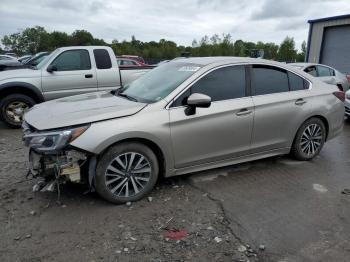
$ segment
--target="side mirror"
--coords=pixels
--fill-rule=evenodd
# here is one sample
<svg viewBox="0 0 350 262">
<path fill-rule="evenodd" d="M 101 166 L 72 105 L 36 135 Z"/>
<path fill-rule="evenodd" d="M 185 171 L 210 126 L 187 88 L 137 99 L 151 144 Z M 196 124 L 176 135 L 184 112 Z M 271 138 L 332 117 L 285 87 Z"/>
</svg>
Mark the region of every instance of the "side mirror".
<svg viewBox="0 0 350 262">
<path fill-rule="evenodd" d="M 57 66 L 56 65 L 52 65 L 52 64 L 47 67 L 47 72 L 51 73 L 55 71 L 57 71 Z"/>
<path fill-rule="evenodd" d="M 197 93 L 193 93 L 195 94 L 191 94 L 187 99 L 187 107 L 185 110 L 185 114 L 188 115 L 192 115 L 196 113 L 196 108 L 198 107 L 202 108 L 206 108 L 210 107 L 211 103 L 211 97 L 208 96 L 203 94 Z"/>
</svg>

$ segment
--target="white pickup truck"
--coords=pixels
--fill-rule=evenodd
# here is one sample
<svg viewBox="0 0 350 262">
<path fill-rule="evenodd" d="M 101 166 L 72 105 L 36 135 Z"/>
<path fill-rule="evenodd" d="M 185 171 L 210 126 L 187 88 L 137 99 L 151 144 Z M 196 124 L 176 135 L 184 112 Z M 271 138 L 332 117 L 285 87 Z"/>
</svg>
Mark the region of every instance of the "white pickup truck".
<svg viewBox="0 0 350 262">
<path fill-rule="evenodd" d="M 55 50 L 35 67 L 23 69 L 4 71 L 0 72 L 0 119 L 7 123 L 10 127 L 17 128 L 21 126 L 22 118 L 24 112 L 37 103 L 58 98 L 90 92 L 116 89 L 134 80 L 151 69 L 149 68 L 136 68 L 120 69 L 113 51 L 110 47 L 98 46 L 75 46 L 73 47 L 63 47 Z"/>
</svg>

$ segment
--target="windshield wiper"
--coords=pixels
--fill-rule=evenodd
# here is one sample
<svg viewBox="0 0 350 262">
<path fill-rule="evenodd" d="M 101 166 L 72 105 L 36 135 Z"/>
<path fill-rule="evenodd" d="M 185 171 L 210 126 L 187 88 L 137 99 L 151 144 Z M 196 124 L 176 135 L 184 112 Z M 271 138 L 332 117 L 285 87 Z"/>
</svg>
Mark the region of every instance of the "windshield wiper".
<svg viewBox="0 0 350 262">
<path fill-rule="evenodd" d="M 115 95 L 127 98 L 129 100 L 136 102 L 137 102 L 139 101 L 135 98 L 124 93 L 118 93 Z"/>
</svg>

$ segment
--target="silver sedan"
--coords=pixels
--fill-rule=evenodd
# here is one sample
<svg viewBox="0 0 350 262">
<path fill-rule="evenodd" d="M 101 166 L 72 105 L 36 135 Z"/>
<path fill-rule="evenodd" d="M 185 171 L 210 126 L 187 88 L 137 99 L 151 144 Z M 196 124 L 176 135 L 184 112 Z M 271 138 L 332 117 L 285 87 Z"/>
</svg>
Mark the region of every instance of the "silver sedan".
<svg viewBox="0 0 350 262">
<path fill-rule="evenodd" d="M 279 155 L 290 154 L 298 160 L 310 160 L 317 156 L 325 143 L 342 132 L 344 109 L 344 94 L 337 87 L 326 84 L 295 68 L 284 64 L 258 59 L 227 57 L 177 59 L 159 66 L 128 85 L 111 92 L 99 92 L 59 99 L 37 105 L 26 113 L 24 125 L 25 143 L 30 149 L 31 172 L 36 176 L 42 176 L 57 183 L 62 183 L 66 181 L 85 182 L 104 198 L 114 203 L 120 203 L 138 200 L 151 191 L 160 176 L 169 177 Z"/>
<path fill-rule="evenodd" d="M 321 64 L 309 63 L 290 63 L 289 65 L 293 66 L 315 77 L 317 77 L 322 81 L 326 83 L 331 84 L 337 85 L 340 90 L 345 92 L 349 90 L 349 82 L 345 74 L 344 74 L 340 72 L 334 68 Z"/>
</svg>

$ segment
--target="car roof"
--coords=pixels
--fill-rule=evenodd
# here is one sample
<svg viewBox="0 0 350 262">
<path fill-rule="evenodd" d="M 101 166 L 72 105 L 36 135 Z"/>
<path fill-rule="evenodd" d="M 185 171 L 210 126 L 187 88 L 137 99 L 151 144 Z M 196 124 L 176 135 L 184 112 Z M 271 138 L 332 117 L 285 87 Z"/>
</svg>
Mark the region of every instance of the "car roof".
<svg viewBox="0 0 350 262">
<path fill-rule="evenodd" d="M 321 64 L 313 63 L 301 62 L 299 63 L 289 63 L 290 65 L 301 66 L 305 67 L 306 66 L 319 65 L 323 65 Z"/>
<path fill-rule="evenodd" d="M 218 57 L 191 57 L 187 58 L 183 57 L 179 57 L 172 60 L 170 61 L 186 63 L 191 63 L 203 66 L 215 65 L 226 64 L 231 64 L 229 63 L 236 64 L 244 63 L 259 64 L 263 64 L 285 68 L 291 69 L 295 69 L 295 67 L 293 67 L 288 64 L 275 61 L 258 58 L 242 57 L 220 56 L 216 56 Z"/>
</svg>

